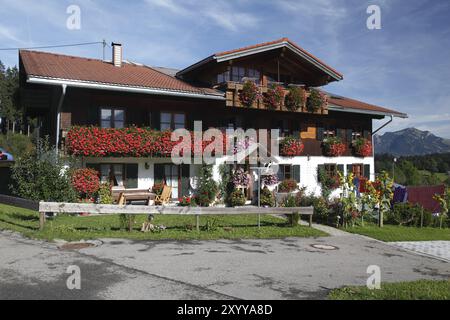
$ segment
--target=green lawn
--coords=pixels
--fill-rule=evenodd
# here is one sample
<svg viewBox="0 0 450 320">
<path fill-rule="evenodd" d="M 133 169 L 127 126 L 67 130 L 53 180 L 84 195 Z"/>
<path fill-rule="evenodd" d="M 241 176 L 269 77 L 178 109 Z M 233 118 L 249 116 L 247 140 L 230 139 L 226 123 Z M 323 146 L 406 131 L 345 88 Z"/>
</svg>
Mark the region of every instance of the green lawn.
<svg viewBox="0 0 450 320">
<path fill-rule="evenodd" d="M 429 227 L 425 228 L 410 227 L 391 225 L 385 225 L 382 229 L 375 225 L 367 225 L 363 227 L 358 226 L 346 228 L 345 231 L 352 233 L 360 234 L 383 241 L 389 242 L 404 241 L 427 241 L 446 240 L 450 240 L 450 228 L 442 229 Z"/>
<path fill-rule="evenodd" d="M 450 281 L 441 281 L 421 280 L 419 281 L 412 282 L 390 283 L 382 284 L 380 290 L 370 290 L 366 287 L 348 287 L 332 290 L 329 295 L 329 299 L 336 300 L 450 300 Z"/>
<path fill-rule="evenodd" d="M 328 236 L 324 232 L 304 226 L 289 227 L 284 220 L 271 216 L 261 216 L 261 229 L 257 228 L 257 215 L 200 217 L 201 232 L 197 232 L 195 226 L 195 216 L 156 216 L 153 224 L 167 226 L 165 231 L 144 233 L 140 232 L 141 225 L 146 220 L 146 216 L 137 216 L 133 231 L 129 232 L 120 229 L 119 216 L 98 216 L 86 217 L 61 215 L 53 219 L 48 219 L 44 231 L 38 231 L 39 218 L 37 212 L 0 204 L 0 228 L 19 232 L 28 237 L 47 240 L 60 239 L 71 241 L 84 239 L 107 238 L 125 238 L 143 240 L 155 240 L 172 239 L 176 240 L 199 239 L 239 239 L 262 238 L 311 237 Z M 209 230 L 205 230 L 205 224 L 212 226 Z"/>
</svg>

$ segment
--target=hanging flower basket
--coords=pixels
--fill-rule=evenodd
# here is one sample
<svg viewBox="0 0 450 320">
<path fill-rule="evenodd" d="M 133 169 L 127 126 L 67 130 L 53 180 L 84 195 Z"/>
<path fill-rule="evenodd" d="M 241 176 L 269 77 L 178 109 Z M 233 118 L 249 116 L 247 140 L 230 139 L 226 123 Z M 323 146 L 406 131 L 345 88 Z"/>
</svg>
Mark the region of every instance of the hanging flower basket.
<svg viewBox="0 0 450 320">
<path fill-rule="evenodd" d="M 327 103 L 327 96 L 323 93 L 316 89 L 310 89 L 310 94 L 307 100 L 306 106 L 308 111 L 312 113 L 316 112 L 326 105 Z"/>
<path fill-rule="evenodd" d="M 330 138 L 326 138 L 323 142 L 323 149 L 326 156 L 335 157 L 341 156 L 345 153 L 346 149 L 346 147 L 344 143 L 342 143 L 341 139 L 337 137 L 334 137 Z"/>
<path fill-rule="evenodd" d="M 298 110 L 302 107 L 303 107 L 306 99 L 306 92 L 303 88 L 295 87 L 290 87 L 289 91 L 285 97 L 285 107 L 290 111 L 294 112 Z"/>
<path fill-rule="evenodd" d="M 371 141 L 367 139 L 363 138 L 358 138 L 353 142 L 353 146 L 354 152 L 357 156 L 364 157 L 370 157 L 372 154 L 372 150 L 373 150 Z"/>
<path fill-rule="evenodd" d="M 235 170 L 232 175 L 232 181 L 233 185 L 237 188 L 246 188 L 249 186 L 250 180 L 248 173 L 243 170 L 242 168 L 239 168 Z"/>
<path fill-rule="evenodd" d="M 243 106 L 250 108 L 253 104 L 258 98 L 259 97 L 259 93 L 257 85 L 252 81 L 246 81 L 243 86 L 243 88 L 240 92 L 239 94 L 239 98 Z"/>
<path fill-rule="evenodd" d="M 283 101 L 284 95 L 284 90 L 282 86 L 276 85 L 271 85 L 268 90 L 267 93 L 264 94 L 263 99 L 264 103 L 269 110 L 279 110 L 281 107 Z"/>
<path fill-rule="evenodd" d="M 280 144 L 280 155 L 289 157 L 300 156 L 304 150 L 304 146 L 303 142 L 299 139 L 292 137 L 285 137 Z"/>
</svg>

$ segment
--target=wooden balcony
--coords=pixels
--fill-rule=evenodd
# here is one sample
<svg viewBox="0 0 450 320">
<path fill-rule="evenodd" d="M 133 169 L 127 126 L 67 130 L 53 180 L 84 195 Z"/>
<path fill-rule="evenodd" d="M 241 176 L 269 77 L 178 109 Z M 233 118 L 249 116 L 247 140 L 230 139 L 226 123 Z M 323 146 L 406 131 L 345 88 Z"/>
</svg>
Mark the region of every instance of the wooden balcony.
<svg viewBox="0 0 450 320">
<path fill-rule="evenodd" d="M 307 99 L 305 99 L 303 106 L 296 111 L 292 111 L 287 109 L 284 104 L 284 98 L 279 108 L 275 109 L 269 109 L 265 104 L 262 98 L 264 94 L 268 92 L 269 88 L 267 85 L 257 85 L 261 97 L 256 100 L 250 108 L 257 109 L 276 111 L 293 112 L 314 114 L 321 115 L 328 115 L 328 105 L 327 103 L 314 112 L 307 110 L 306 103 Z M 229 81 L 221 85 L 221 89 L 226 92 L 226 106 L 229 107 L 248 108 L 242 104 L 239 95 L 243 88 L 244 83 L 238 82 Z M 284 97 L 289 91 L 289 89 L 283 85 L 284 89 Z M 306 92 L 306 98 L 308 98 L 310 94 L 308 90 Z"/>
</svg>

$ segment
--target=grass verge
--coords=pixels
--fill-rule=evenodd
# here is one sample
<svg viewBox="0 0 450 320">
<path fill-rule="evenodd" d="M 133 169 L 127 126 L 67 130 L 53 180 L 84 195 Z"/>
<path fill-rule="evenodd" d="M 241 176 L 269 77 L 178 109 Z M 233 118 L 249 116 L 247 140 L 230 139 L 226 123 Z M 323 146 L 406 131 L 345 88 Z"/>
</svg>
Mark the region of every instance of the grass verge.
<svg viewBox="0 0 450 320">
<path fill-rule="evenodd" d="M 141 240 L 189 240 L 198 239 L 203 240 L 226 239 L 276 238 L 295 237 L 313 237 L 328 236 L 324 232 L 304 226 L 291 227 L 282 219 L 268 215 L 261 215 L 261 229 L 257 228 L 257 215 L 229 216 L 201 216 L 200 221 L 201 231 L 197 232 L 195 225 L 195 217 L 178 215 L 156 216 L 152 223 L 156 225 L 164 225 L 166 230 L 155 232 L 141 233 L 140 228 L 147 217 L 141 215 L 137 217 L 131 233 L 121 227 L 119 216 L 98 216 L 86 217 L 62 215 L 52 219 L 48 219 L 44 230 L 40 231 L 38 227 L 39 222 L 38 213 L 33 211 L 0 204 L 0 229 L 4 229 L 19 232 L 28 237 L 32 238 L 49 240 L 60 239 L 71 241 L 84 239 L 109 238 L 123 238 Z"/>
<path fill-rule="evenodd" d="M 329 295 L 329 299 L 334 300 L 450 300 L 450 280 L 446 281 L 420 280 L 412 282 L 388 283 L 382 284 L 380 290 L 371 290 L 366 287 L 348 287 L 332 290 Z"/>
<path fill-rule="evenodd" d="M 376 225 L 367 225 L 363 227 L 359 226 L 346 228 L 345 231 L 352 233 L 360 234 L 386 242 L 409 241 L 425 241 L 450 240 L 450 229 L 428 228 L 430 227 L 423 228 L 400 226 L 390 225 L 386 225 L 382 228 L 380 228 Z"/>
</svg>

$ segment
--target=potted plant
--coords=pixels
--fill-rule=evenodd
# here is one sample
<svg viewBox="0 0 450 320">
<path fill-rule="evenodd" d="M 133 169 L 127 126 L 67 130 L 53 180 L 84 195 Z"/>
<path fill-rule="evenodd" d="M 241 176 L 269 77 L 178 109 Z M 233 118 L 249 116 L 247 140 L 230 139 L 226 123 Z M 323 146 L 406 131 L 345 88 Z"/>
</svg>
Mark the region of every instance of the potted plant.
<svg viewBox="0 0 450 320">
<path fill-rule="evenodd" d="M 285 97 L 285 106 L 288 110 L 293 112 L 299 110 L 304 105 L 306 98 L 306 92 L 303 88 L 295 87 L 290 87 L 288 92 Z"/>
<path fill-rule="evenodd" d="M 195 206 L 196 206 L 196 204 L 195 197 L 184 196 L 181 198 L 179 198 L 179 202 L 178 205 L 182 207 Z"/>
<path fill-rule="evenodd" d="M 239 98 L 243 106 L 250 108 L 253 104 L 258 98 L 258 88 L 256 84 L 252 81 L 246 81 L 243 86 L 243 88 L 239 94 Z"/>
<path fill-rule="evenodd" d="M 341 156 L 343 155 L 346 149 L 346 147 L 339 137 L 329 137 L 324 140 L 322 145 L 326 156 L 336 157 Z"/>
<path fill-rule="evenodd" d="M 242 169 L 243 168 L 239 168 L 235 170 L 234 169 L 231 180 L 235 188 L 246 188 L 249 186 L 250 180 L 249 174 Z"/>
<path fill-rule="evenodd" d="M 274 207 L 275 205 L 275 197 L 273 193 L 269 190 L 267 186 L 261 190 L 260 197 L 260 205 L 264 207 Z"/>
<path fill-rule="evenodd" d="M 246 202 L 246 198 L 242 190 L 238 189 L 236 189 L 230 194 L 229 201 L 231 206 L 235 207 L 240 206 L 244 206 Z"/>
<path fill-rule="evenodd" d="M 352 144 L 354 152 L 357 156 L 366 157 L 370 157 L 372 154 L 372 150 L 373 150 L 371 141 L 369 139 L 361 138 L 356 138 L 358 139 L 354 140 Z"/>
<path fill-rule="evenodd" d="M 303 142 L 299 139 L 292 137 L 286 137 L 281 141 L 280 146 L 280 155 L 289 157 L 300 156 L 304 150 L 304 146 Z"/>
<path fill-rule="evenodd" d="M 325 94 L 316 89 L 310 89 L 310 94 L 307 100 L 306 106 L 308 111 L 312 113 L 317 111 L 327 103 L 327 98 Z"/>
<path fill-rule="evenodd" d="M 263 99 L 264 103 L 269 110 L 275 110 L 280 109 L 283 101 L 284 95 L 284 90 L 282 86 L 273 84 L 268 88 L 268 91 L 264 94 Z"/>
</svg>

